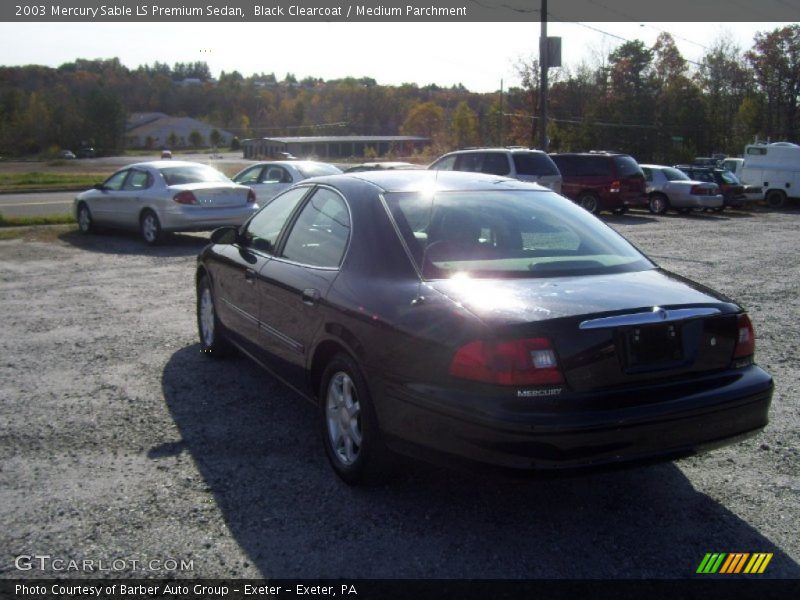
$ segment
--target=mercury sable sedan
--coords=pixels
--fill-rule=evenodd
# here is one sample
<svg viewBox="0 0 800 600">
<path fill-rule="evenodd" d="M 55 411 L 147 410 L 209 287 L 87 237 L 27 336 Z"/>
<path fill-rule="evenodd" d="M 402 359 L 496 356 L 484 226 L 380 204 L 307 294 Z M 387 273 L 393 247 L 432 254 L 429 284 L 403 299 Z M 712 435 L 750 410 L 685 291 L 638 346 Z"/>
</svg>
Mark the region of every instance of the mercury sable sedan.
<svg viewBox="0 0 800 600">
<path fill-rule="evenodd" d="M 771 376 L 754 364 L 754 331 L 748 315 L 731 299 L 660 268 L 594 216 L 559 195 L 536 185 L 481 174 L 421 171 L 384 171 L 310 179 L 275 197 L 243 226 L 218 229 L 198 258 L 196 277 L 198 324 L 202 351 L 214 358 L 236 347 L 319 405 L 319 423 L 326 452 L 335 472 L 350 484 L 379 478 L 392 451 L 420 456 L 456 457 L 513 469 L 559 469 L 678 457 L 730 442 L 765 427 L 773 389 Z"/>
<path fill-rule="evenodd" d="M 247 187 L 235 184 L 219 171 L 199 163 L 176 161 L 157 161 L 134 164 L 117 171 L 103 183 L 77 196 L 74 201 L 74 211 L 81 233 L 91 233 L 98 225 L 138 230 L 146 243 L 152 245 L 159 243 L 165 232 L 210 230 L 225 225 L 240 225 L 258 210 L 254 192 Z"/>
</svg>

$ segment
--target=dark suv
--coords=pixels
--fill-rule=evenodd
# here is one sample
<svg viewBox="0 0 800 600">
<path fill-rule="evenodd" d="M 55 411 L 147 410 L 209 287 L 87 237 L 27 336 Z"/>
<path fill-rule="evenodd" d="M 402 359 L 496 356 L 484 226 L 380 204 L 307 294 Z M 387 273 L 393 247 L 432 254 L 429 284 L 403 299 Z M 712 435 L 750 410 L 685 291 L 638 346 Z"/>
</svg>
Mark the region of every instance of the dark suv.
<svg viewBox="0 0 800 600">
<path fill-rule="evenodd" d="M 648 201 L 644 174 L 636 161 L 630 155 L 608 152 L 590 152 L 586 153 L 572 153 L 550 154 L 562 175 L 562 194 L 595 215 L 604 210 L 622 214 L 631 206 L 646 206 Z"/>
<path fill-rule="evenodd" d="M 675 165 L 675 167 L 685 173 L 693 180 L 707 182 L 716 183 L 721 190 L 724 200 L 724 206 L 716 210 L 720 211 L 729 206 L 741 206 L 748 203 L 750 200 L 745 194 L 745 187 L 732 172 L 726 169 L 703 166 L 691 165 Z"/>
</svg>

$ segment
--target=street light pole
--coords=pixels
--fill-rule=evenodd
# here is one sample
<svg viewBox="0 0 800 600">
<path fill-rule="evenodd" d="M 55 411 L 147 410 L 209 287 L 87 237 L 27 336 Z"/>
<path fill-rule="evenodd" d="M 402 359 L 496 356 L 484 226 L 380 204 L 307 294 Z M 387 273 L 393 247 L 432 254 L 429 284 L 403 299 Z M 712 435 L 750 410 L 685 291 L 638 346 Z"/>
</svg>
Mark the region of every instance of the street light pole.
<svg viewBox="0 0 800 600">
<path fill-rule="evenodd" d="M 547 111 L 548 95 L 548 70 L 549 64 L 547 30 L 547 0 L 541 0 L 541 23 L 540 46 L 540 71 L 541 75 L 540 88 L 540 148 L 547 153 L 549 144 L 547 132 L 547 127 L 548 115 Z"/>
</svg>

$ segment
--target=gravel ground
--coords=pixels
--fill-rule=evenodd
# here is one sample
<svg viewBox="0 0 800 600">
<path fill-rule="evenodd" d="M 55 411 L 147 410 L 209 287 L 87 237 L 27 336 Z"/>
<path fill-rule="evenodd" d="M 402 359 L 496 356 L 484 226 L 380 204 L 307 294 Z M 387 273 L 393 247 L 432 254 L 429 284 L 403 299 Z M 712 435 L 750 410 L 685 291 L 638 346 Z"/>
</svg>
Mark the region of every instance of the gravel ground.
<svg viewBox="0 0 800 600">
<path fill-rule="evenodd" d="M 0 391 L 0 577 L 77 575 L 54 569 L 18 571 L 13 564 L 17 555 L 50 555 L 53 559 L 114 561 L 119 570 L 87 572 L 87 576 L 194 577 L 649 578 L 692 576 L 705 552 L 774 552 L 767 576 L 800 578 L 799 392 L 800 342 L 797 302 L 800 291 L 800 212 L 760 212 L 686 217 L 653 217 L 645 212 L 606 220 L 663 266 L 735 297 L 749 309 L 758 334 L 758 361 L 777 381 L 769 427 L 755 438 L 699 457 L 638 469 L 549 480 L 514 480 L 414 464 L 387 486 L 354 490 L 339 482 L 327 465 L 317 433 L 315 410 L 245 358 L 216 362 L 203 358 L 195 339 L 193 263 L 204 241 L 198 235 L 175 236 L 170 245 L 151 250 L 127 234 L 82 237 L 66 228 L 42 230 L 25 238 L 0 241 L 0 316 L 3 323 Z M 175 572 L 146 563 L 170 559 L 191 562 L 192 569 Z"/>
</svg>

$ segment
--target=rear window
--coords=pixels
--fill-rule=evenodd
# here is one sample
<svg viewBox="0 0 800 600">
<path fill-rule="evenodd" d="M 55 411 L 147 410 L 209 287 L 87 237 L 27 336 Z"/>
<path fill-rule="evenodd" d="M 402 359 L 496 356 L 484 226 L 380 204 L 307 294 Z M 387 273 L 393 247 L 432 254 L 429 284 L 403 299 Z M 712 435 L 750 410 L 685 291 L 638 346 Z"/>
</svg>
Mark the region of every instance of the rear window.
<svg viewBox="0 0 800 600">
<path fill-rule="evenodd" d="M 547 277 L 586 274 L 604 274 L 654 268 L 650 262 L 617 233 L 581 208 L 553 193 L 508 190 L 472 192 L 441 192 L 433 196 L 416 193 L 389 193 L 384 197 L 419 269 L 428 280 L 456 276 L 487 277 Z"/>
<path fill-rule="evenodd" d="M 223 174 L 215 169 L 202 165 L 188 165 L 162 168 L 159 170 L 168 186 L 197 183 L 221 183 L 219 182 L 231 183 L 231 180 Z"/>
<path fill-rule="evenodd" d="M 619 177 L 629 177 L 641 175 L 641 170 L 637 162 L 631 156 L 614 156 L 613 161 L 617 169 Z"/>
<path fill-rule="evenodd" d="M 514 153 L 513 159 L 517 174 L 522 175 L 547 176 L 555 176 L 560 175 L 559 169 L 550 157 L 544 153 L 530 152 Z"/>
<path fill-rule="evenodd" d="M 667 180 L 672 181 L 686 181 L 691 179 L 684 173 L 678 169 L 672 168 L 665 168 L 661 170 Z"/>
<path fill-rule="evenodd" d="M 725 170 L 723 171 L 719 171 L 720 176 L 723 182 L 727 184 L 736 185 L 740 185 L 741 183 L 737 176 L 729 171 Z"/>
<path fill-rule="evenodd" d="M 295 163 L 293 166 L 306 178 L 339 174 L 343 172 L 340 169 L 332 165 L 321 163 Z"/>
</svg>

